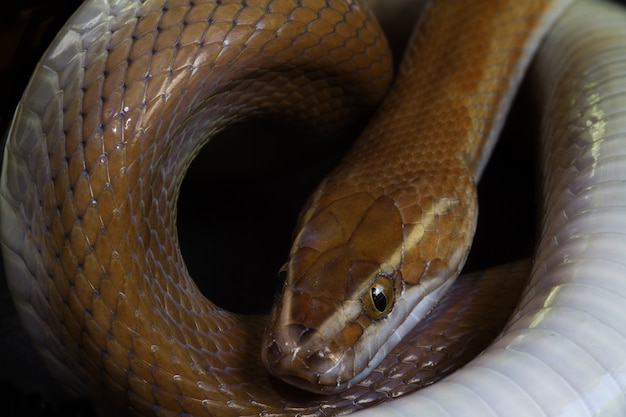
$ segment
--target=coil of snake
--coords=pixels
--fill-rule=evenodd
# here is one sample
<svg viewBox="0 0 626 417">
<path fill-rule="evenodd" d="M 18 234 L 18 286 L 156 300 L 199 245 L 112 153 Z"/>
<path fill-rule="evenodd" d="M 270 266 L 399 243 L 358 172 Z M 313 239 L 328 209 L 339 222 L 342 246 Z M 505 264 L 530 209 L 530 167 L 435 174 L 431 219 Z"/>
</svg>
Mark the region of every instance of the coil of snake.
<svg viewBox="0 0 626 417">
<path fill-rule="evenodd" d="M 569 415 L 624 415 L 626 411 L 626 336 L 624 286 L 626 143 L 626 13 L 616 5 L 599 1 L 434 1 L 427 4 L 389 93 L 344 160 L 320 185 L 301 214 L 289 260 L 283 269 L 286 281 L 271 318 L 230 314 L 203 298 L 186 271 L 176 238 L 176 198 L 185 172 L 200 148 L 222 129 L 245 118 L 274 117 L 321 134 L 369 111 L 383 96 L 392 75 L 389 51 L 373 19 L 358 2 L 296 0 L 87 0 L 66 25 L 42 59 L 18 107 L 4 153 L 1 182 L 1 240 L 6 273 L 20 316 L 50 368 L 69 388 L 109 406 L 138 415 L 319 415 L 345 413 L 377 403 L 361 415 Z M 418 391 L 401 369 L 415 360 L 413 330 L 423 324 L 463 267 L 476 222 L 475 187 L 495 142 L 514 93 L 532 57 L 543 114 L 541 148 L 542 222 L 531 274 L 515 312 L 500 336 L 477 358 L 435 385 Z M 260 366 L 261 346 L 264 366 L 276 377 L 318 394 L 301 401 L 291 400 Z"/>
</svg>

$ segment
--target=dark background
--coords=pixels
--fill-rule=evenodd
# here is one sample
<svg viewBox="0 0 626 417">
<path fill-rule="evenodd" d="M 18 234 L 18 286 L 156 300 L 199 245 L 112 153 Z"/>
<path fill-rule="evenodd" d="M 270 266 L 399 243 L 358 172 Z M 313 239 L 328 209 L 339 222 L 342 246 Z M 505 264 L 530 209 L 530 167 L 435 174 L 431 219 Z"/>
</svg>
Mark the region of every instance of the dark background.
<svg viewBox="0 0 626 417">
<path fill-rule="evenodd" d="M 274 158 L 267 162 L 260 156 L 263 148 L 241 153 L 237 150 L 250 149 L 249 132 L 268 131 L 261 143 L 271 143 L 274 134 L 268 125 L 234 129 L 221 137 L 202 153 L 200 161 L 194 163 L 184 184 L 179 203 L 179 234 L 181 247 L 190 271 L 206 296 L 229 309 L 242 312 L 267 311 L 274 294 L 274 278 L 288 251 L 291 232 L 299 209 L 309 193 L 327 169 L 341 154 L 341 149 L 320 162 L 299 163 L 296 170 L 287 157 Z M 531 255 L 533 246 L 535 209 L 532 139 L 535 129 L 532 114 L 525 106 L 525 96 L 521 93 L 499 144 L 480 184 L 480 213 L 478 233 L 465 270 L 473 270 Z M 45 370 L 19 323 L 2 272 L 0 272 L 0 390 L 12 399 L 6 404 L 8 415 L 51 415 L 61 412 L 66 415 L 93 415 L 87 402 L 71 400 Z M 3 93 L 0 98 L 0 137 L 4 137 L 16 104 L 37 61 L 53 36 L 80 2 L 76 0 L 24 0 L 17 2 L 5 2 L 0 19 L 0 81 Z M 232 168 L 249 167 L 242 173 Z M 241 292 L 244 287 L 250 289 L 245 295 Z"/>
</svg>

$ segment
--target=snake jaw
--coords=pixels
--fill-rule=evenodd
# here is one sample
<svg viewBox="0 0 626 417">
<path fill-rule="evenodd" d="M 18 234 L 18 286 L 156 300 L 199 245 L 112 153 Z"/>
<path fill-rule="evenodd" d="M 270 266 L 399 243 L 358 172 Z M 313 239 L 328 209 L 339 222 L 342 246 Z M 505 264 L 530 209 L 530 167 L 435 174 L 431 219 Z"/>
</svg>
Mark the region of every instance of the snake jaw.
<svg viewBox="0 0 626 417">
<path fill-rule="evenodd" d="M 443 276 L 438 280 L 414 286 L 410 291 L 405 291 L 405 285 L 401 279 L 394 279 L 395 290 L 404 292 L 404 297 L 399 297 L 389 315 L 379 321 L 369 320 L 364 313 L 359 301 L 352 300 L 333 314 L 317 330 L 293 322 L 298 319 L 290 309 L 294 299 L 301 297 L 292 287 L 286 286 L 283 293 L 284 304 L 275 310 L 270 319 L 263 347 L 262 358 L 267 370 L 276 377 L 296 387 L 319 394 L 331 394 L 344 391 L 361 382 L 373 371 L 402 338 L 430 312 L 454 280 L 447 276 Z"/>
</svg>

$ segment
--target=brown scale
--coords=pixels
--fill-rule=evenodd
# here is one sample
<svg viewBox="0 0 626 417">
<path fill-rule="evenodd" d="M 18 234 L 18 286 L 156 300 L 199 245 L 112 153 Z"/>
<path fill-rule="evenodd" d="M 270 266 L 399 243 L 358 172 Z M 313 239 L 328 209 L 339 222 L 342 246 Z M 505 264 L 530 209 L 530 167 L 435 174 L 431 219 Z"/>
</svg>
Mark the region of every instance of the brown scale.
<svg viewBox="0 0 626 417">
<path fill-rule="evenodd" d="M 369 112 L 386 91 L 392 72 L 389 51 L 376 23 L 354 2 L 308 0 L 232 1 L 146 1 L 103 20 L 101 35 L 82 34 L 85 48 L 62 63 L 48 55 L 44 71 L 56 71 L 62 95 L 54 95 L 47 104 L 25 96 L 20 109 L 38 115 L 45 137 L 9 143 L 5 152 L 28 174 L 10 170 L 7 193 L 25 231 L 26 243 L 9 248 L 22 258 L 30 277 L 29 301 L 47 328 L 45 350 L 53 369 L 70 388 L 104 406 L 139 415 L 335 415 L 385 401 L 434 382 L 480 351 L 495 335 L 510 313 L 503 308 L 488 314 L 485 309 L 504 296 L 517 297 L 510 289 L 522 285 L 525 267 L 506 278 L 481 280 L 485 295 L 470 302 L 478 276 L 460 278 L 442 304 L 388 355 L 368 377 L 345 392 L 324 396 L 300 392 L 268 376 L 260 360 L 266 317 L 236 315 L 222 310 L 204 298 L 188 274 L 177 246 L 175 205 L 180 185 L 192 158 L 215 133 L 245 118 L 275 117 L 323 134 Z M 303 221 L 323 218 L 323 210 L 334 205 L 340 231 L 300 238 L 316 253 L 295 246 L 294 252 L 309 266 L 334 240 L 361 234 L 349 251 L 369 261 L 358 266 L 366 273 L 391 257 L 398 273 L 394 282 L 395 290 L 413 285 L 448 268 L 459 271 L 462 261 L 448 266 L 454 241 L 473 235 L 475 206 L 464 199 L 474 195 L 473 180 L 484 141 L 505 90 L 521 46 L 545 2 L 514 2 L 501 10 L 490 0 L 481 12 L 469 15 L 462 2 L 435 5 L 399 71 L 397 86 L 343 165 L 325 183 Z M 321 302 L 301 291 L 305 320 L 319 321 L 318 308 L 333 309 L 328 300 L 338 303 L 353 285 L 336 281 Z M 370 321 L 363 314 L 335 344 L 343 350 L 353 344 Z M 471 316 L 490 319 L 468 327 L 459 317 L 469 310 Z M 494 29 L 496 43 L 483 42 L 481 37 Z M 412 137 L 418 129 L 433 148 Z M 404 99 L 414 89 L 422 104 Z M 395 230 L 378 228 L 392 217 Z M 358 200 L 357 206 L 344 206 L 340 199 Z M 446 48 L 460 38 L 464 47 Z M 426 195 L 414 195 L 419 188 L 428 190 Z M 432 352 L 442 360 L 433 366 Z M 28 136 L 18 128 L 13 137 Z M 420 65 L 434 59 L 435 67 Z"/>
</svg>

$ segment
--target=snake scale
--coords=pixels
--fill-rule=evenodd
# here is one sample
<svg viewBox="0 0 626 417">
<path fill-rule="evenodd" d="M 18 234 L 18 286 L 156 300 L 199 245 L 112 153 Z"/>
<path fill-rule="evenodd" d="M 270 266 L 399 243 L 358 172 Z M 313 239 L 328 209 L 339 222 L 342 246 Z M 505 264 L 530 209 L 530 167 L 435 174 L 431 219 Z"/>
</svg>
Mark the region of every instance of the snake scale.
<svg viewBox="0 0 626 417">
<path fill-rule="evenodd" d="M 86 2 L 61 32 L 40 63 L 18 108 L 4 155 L 2 181 L 2 248 L 7 275 L 20 315 L 53 372 L 69 387 L 105 405 L 143 415 L 332 415 L 386 402 L 363 413 L 486 415 L 487 411 L 508 415 L 547 414 L 618 415 L 625 407 L 620 346 L 624 344 L 624 326 L 604 317 L 590 332 L 597 344 L 560 336 L 573 317 L 559 313 L 577 311 L 580 288 L 587 296 L 583 317 L 609 311 L 619 318 L 620 290 L 609 271 L 592 285 L 584 282 L 584 254 L 612 265 L 619 264 L 620 191 L 619 139 L 624 136 L 623 59 L 623 11 L 601 3 L 579 1 L 560 17 L 568 2 L 475 2 L 472 15 L 463 2 L 432 2 L 414 37 L 390 94 L 345 160 L 320 187 L 301 217 L 302 227 L 287 265 L 283 307 L 274 313 L 263 344 L 266 318 L 225 313 L 203 297 L 187 274 L 176 240 L 176 195 L 192 158 L 215 133 L 245 118 L 270 117 L 322 134 L 371 109 L 382 96 L 391 77 L 390 55 L 374 20 L 357 3 L 332 1 L 92 1 Z M 512 321 L 488 351 L 446 380 L 412 395 L 404 395 L 452 371 L 452 364 L 425 378 L 416 344 L 452 356 L 468 355 L 462 340 L 448 333 L 466 306 L 458 300 L 473 294 L 477 276 L 460 279 L 440 305 L 423 321 L 459 271 L 470 248 L 453 244 L 456 239 L 471 239 L 476 212 L 473 181 L 479 178 L 515 89 L 534 50 L 554 19 L 557 23 L 542 47 L 536 65 L 546 74 L 556 67 L 571 78 L 545 82 L 541 102 L 554 117 L 544 123 L 544 221 L 531 278 Z M 259 360 L 262 345 L 267 368 L 282 377 L 312 390 L 343 390 L 333 396 L 298 395 L 267 375 Z M 588 8 L 601 16 L 586 33 L 594 47 L 580 54 L 581 36 L 563 35 L 582 26 Z M 562 362 L 576 354 L 577 368 L 558 366 L 536 329 L 570 348 L 558 351 Z M 607 212 L 612 221 L 608 238 L 587 236 L 587 221 L 598 227 L 593 211 Z M 317 268 L 323 272 L 348 271 L 356 289 L 336 278 L 322 285 L 308 271 Z M 312 347 L 289 347 L 327 333 L 340 338 Z M 547 276 L 555 269 L 571 271 L 572 286 Z M 509 281 L 490 280 L 493 298 L 500 299 Z M 427 148 L 407 134 L 425 127 Z M 568 69 L 600 61 L 598 76 L 593 66 L 569 76 Z M 328 378 L 320 369 L 337 367 L 343 371 Z M 539 367 L 534 376 L 550 383 L 536 383 L 525 377 Z M 415 198 L 414 189 L 428 189 L 431 194 Z M 609 47 L 600 47 L 595 38 L 608 38 Z M 568 247 L 569 236 L 584 247 Z M 598 185 L 608 183 L 610 199 Z M 418 102 L 405 100 L 414 91 Z M 596 91 L 614 83 L 617 89 Z M 608 301 L 597 304 L 600 292 Z M 591 356 L 594 365 L 581 366 Z M 301 361 L 308 370 L 291 365 Z"/>
</svg>

